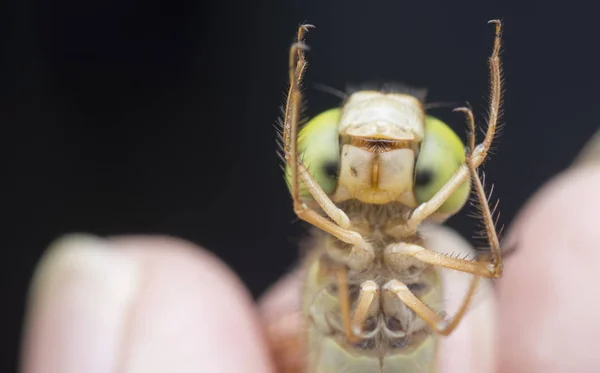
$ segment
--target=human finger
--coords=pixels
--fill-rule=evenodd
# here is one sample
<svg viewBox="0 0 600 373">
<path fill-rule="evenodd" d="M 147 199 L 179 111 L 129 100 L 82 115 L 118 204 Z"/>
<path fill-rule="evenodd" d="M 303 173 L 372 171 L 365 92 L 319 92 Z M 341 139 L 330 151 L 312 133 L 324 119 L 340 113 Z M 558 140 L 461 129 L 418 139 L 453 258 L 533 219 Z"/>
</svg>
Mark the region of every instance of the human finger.
<svg viewBox="0 0 600 373">
<path fill-rule="evenodd" d="M 73 234 L 54 243 L 38 267 L 31 289 L 22 358 L 22 373 L 72 373 L 231 372 L 271 373 L 272 369 L 252 300 L 235 275 L 213 256 L 189 243 L 167 237 L 125 237 L 106 239 Z"/>
<path fill-rule="evenodd" d="M 600 292 L 596 286 L 598 269 L 600 262 L 600 231 L 598 224 L 598 209 L 600 205 L 600 155 L 597 151 L 600 147 L 592 143 L 581 157 L 577 165 L 558 176 L 541 189 L 526 206 L 514 223 L 507 241 L 516 248 L 513 255 L 506 261 L 505 271 L 498 288 L 500 321 L 499 328 L 500 371 L 513 373 L 554 372 L 597 372 L 600 368 L 600 356 L 597 351 L 600 341 L 600 323 L 596 322 L 600 307 Z"/>
</svg>

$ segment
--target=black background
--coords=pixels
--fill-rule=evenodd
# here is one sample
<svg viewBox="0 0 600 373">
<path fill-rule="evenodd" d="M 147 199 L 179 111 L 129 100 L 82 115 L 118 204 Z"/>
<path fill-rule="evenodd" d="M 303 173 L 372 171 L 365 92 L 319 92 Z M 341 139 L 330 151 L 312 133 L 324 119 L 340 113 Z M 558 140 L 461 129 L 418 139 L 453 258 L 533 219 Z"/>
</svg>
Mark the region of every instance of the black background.
<svg viewBox="0 0 600 373">
<path fill-rule="evenodd" d="M 480 121 L 485 117 L 488 92 L 487 58 L 492 44 L 493 28 L 485 23 L 490 18 L 503 18 L 505 25 L 505 127 L 495 155 L 486 165 L 488 178 L 496 183 L 495 193 L 501 200 L 502 222 L 508 224 L 528 197 L 544 182 L 569 164 L 587 139 L 598 127 L 596 108 L 598 101 L 598 28 L 592 5 L 574 2 L 472 1 L 236 1 L 208 3 L 197 1 L 54 0 L 4 2 L 0 14 L 0 126 L 2 242 L 3 257 L 0 275 L 2 330 L 1 372 L 14 372 L 28 282 L 37 261 L 48 243 L 63 233 L 78 231 L 103 235 L 127 233 L 161 233 L 183 237 L 215 252 L 240 275 L 256 296 L 290 267 L 297 256 L 296 241 L 305 229 L 295 221 L 275 151 L 274 127 L 287 84 L 287 51 L 299 23 L 307 21 L 317 26 L 309 35 L 308 114 L 313 114 L 340 103 L 337 98 L 310 88 L 315 82 L 343 89 L 347 83 L 376 79 L 406 82 L 429 87 L 429 101 L 471 102 Z M 449 110 L 437 112 L 462 135 L 464 130 L 463 118 Z M 449 223 L 468 237 L 471 222 L 460 214 Z"/>
</svg>

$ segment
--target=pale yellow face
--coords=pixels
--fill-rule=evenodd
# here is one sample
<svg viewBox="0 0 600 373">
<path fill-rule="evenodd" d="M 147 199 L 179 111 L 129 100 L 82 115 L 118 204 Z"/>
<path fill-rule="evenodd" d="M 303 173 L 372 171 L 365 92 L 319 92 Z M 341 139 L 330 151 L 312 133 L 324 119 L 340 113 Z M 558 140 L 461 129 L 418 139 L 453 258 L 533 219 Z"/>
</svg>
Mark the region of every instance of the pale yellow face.
<svg viewBox="0 0 600 373">
<path fill-rule="evenodd" d="M 436 118 L 426 115 L 421 102 L 411 95 L 371 91 L 360 91 L 349 97 L 344 107 L 329 110 L 313 118 L 300 131 L 298 145 L 303 161 L 318 183 L 334 202 L 355 199 L 367 204 L 382 204 L 398 202 L 412 208 L 430 199 L 465 161 L 464 147 L 459 137 L 445 124 Z M 455 214 L 464 205 L 470 192 L 470 182 L 465 182 L 437 211 L 443 215 Z M 310 194 L 301 186 L 302 198 L 311 199 Z M 289 182 L 289 168 L 286 174 Z"/>
</svg>

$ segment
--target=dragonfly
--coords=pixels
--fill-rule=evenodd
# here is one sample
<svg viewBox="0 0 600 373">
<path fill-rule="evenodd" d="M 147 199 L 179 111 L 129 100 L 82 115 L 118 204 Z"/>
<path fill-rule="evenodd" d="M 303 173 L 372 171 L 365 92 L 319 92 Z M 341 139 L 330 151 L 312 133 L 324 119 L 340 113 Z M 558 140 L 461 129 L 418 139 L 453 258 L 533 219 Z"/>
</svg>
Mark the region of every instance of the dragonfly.
<svg viewBox="0 0 600 373">
<path fill-rule="evenodd" d="M 483 140 L 477 143 L 475 117 L 470 107 L 455 108 L 466 117 L 468 135 L 465 144 L 445 122 L 427 112 L 423 91 L 402 85 L 360 89 L 348 94 L 341 105 L 316 115 L 301 126 L 302 84 L 307 68 L 305 35 L 315 26 L 302 24 L 289 51 L 289 88 L 278 137 L 285 178 L 297 217 L 313 226 L 308 253 L 305 258 L 300 311 L 306 326 L 304 338 L 306 354 L 302 373 L 354 373 L 435 372 L 437 347 L 440 339 L 451 334 L 458 326 L 469 308 L 481 278 L 498 279 L 503 271 L 502 252 L 494 218 L 496 208 L 491 206 L 478 169 L 488 156 L 497 131 L 502 99 L 502 74 L 500 57 L 502 26 L 501 20 L 490 20 L 495 29 L 492 53 L 488 60 L 490 79 L 490 100 Z M 477 203 L 489 248 L 485 253 L 470 259 L 447 255 L 428 248 L 421 229 L 426 223 L 439 224 L 460 211 L 472 195 Z M 471 275 L 470 285 L 456 312 L 452 316 L 445 314 L 441 268 Z M 280 369 L 285 373 L 296 371 L 284 366 Z"/>
</svg>

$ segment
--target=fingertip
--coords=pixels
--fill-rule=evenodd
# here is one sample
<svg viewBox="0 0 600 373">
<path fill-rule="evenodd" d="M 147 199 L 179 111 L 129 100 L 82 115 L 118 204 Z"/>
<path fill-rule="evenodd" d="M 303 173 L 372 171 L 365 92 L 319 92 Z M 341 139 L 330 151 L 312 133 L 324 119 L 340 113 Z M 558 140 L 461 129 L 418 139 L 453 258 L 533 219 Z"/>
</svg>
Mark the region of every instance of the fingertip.
<svg viewBox="0 0 600 373">
<path fill-rule="evenodd" d="M 265 293 L 259 300 L 259 309 L 272 355 L 278 372 L 295 373 L 304 372 L 306 363 L 307 349 L 305 334 L 307 326 L 301 312 L 301 296 L 303 269 L 296 269 L 283 277 L 270 288 Z"/>
<path fill-rule="evenodd" d="M 131 333 L 131 356 L 138 356 L 129 361 L 129 372 L 170 371 L 234 372 L 247 371 L 266 373 L 272 371 L 270 358 L 254 302 L 246 288 L 232 271 L 215 256 L 184 241 L 167 237 L 135 238 L 115 238 L 119 247 L 146 262 L 149 269 L 145 288 L 137 305 L 140 310 Z M 168 349 L 170 356 L 161 356 L 161 351 Z"/>
<path fill-rule="evenodd" d="M 303 280 L 302 275 L 302 271 L 299 269 L 295 269 L 281 278 L 274 284 L 266 290 L 262 296 L 258 300 L 259 308 L 262 315 L 278 314 L 283 310 L 300 310 L 300 292 Z"/>
<path fill-rule="evenodd" d="M 22 371 L 26 373 L 88 371 L 92 373 L 109 371 L 115 365 L 119 331 L 125 325 L 123 315 L 134 300 L 141 281 L 141 269 L 139 263 L 133 259 L 122 255 L 105 241 L 89 235 L 79 234 L 71 234 L 63 237 L 52 243 L 36 269 L 29 294 L 26 322 L 23 341 Z"/>
<path fill-rule="evenodd" d="M 567 371 L 588 372 L 597 371 L 600 361 L 595 346 L 600 345 L 600 326 L 597 322 L 597 311 L 600 307 L 600 294 L 593 285 L 597 280 L 597 268 L 600 261 L 600 252 L 597 248 L 600 237 L 597 221 L 598 207 L 600 203 L 600 168 L 595 162 L 583 162 L 559 175 L 540 190 L 526 206 L 516 221 L 511 235 L 518 248 L 507 261 L 503 277 L 498 286 L 501 318 L 500 331 L 500 366 L 502 371 L 521 372 L 563 372 Z"/>
<path fill-rule="evenodd" d="M 31 315 L 26 331 L 24 363 L 26 373 L 49 372 L 94 372 L 119 371 L 128 373 L 141 372 L 192 372 L 205 371 L 236 372 L 249 370 L 255 372 L 271 372 L 271 364 L 253 303 L 247 291 L 234 274 L 213 255 L 185 241 L 167 237 L 123 237 L 104 239 L 87 236 L 85 240 L 62 239 L 55 244 L 38 269 L 38 278 L 54 278 L 50 287 L 46 281 L 32 287 Z M 129 297 L 119 296 L 124 278 L 130 278 Z M 114 265 L 121 262 L 129 263 L 135 272 L 124 265 Z M 136 273 L 127 277 L 122 273 Z"/>
</svg>

